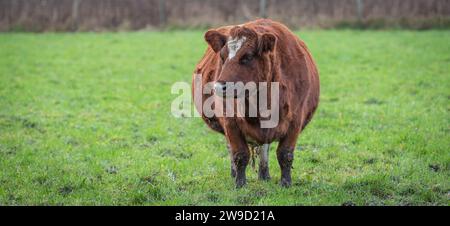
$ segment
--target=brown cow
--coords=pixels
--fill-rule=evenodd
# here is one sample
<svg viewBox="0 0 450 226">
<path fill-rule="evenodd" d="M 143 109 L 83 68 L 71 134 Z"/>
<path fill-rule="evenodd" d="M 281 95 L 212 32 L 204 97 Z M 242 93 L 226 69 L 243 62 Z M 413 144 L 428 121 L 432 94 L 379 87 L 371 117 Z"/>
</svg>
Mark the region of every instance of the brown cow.
<svg viewBox="0 0 450 226">
<path fill-rule="evenodd" d="M 231 174 L 235 178 L 237 187 L 243 186 L 246 182 L 245 170 L 251 155 L 251 147 L 257 144 L 260 159 L 259 170 L 259 179 L 266 180 L 270 179 L 268 167 L 268 152 L 270 143 L 278 140 L 277 157 L 281 170 L 281 186 L 291 186 L 291 171 L 297 138 L 311 119 L 318 105 L 319 99 L 319 77 L 315 63 L 305 44 L 285 26 L 280 23 L 267 19 L 260 19 L 236 26 L 228 26 L 210 30 L 204 36 L 209 45 L 202 59 L 195 68 L 194 76 L 201 76 L 201 86 L 196 88 L 193 76 L 192 91 L 201 88 L 210 82 L 214 82 L 214 92 L 203 94 L 200 103 L 196 102 L 195 106 L 201 114 L 203 119 L 210 128 L 225 135 L 231 159 Z M 251 81 L 256 82 L 279 82 L 279 122 L 274 128 L 261 128 L 261 121 L 260 114 L 256 117 L 241 117 L 207 116 L 201 111 L 205 100 L 210 97 L 233 98 L 223 94 L 229 82 L 241 82 L 246 83 Z"/>
</svg>

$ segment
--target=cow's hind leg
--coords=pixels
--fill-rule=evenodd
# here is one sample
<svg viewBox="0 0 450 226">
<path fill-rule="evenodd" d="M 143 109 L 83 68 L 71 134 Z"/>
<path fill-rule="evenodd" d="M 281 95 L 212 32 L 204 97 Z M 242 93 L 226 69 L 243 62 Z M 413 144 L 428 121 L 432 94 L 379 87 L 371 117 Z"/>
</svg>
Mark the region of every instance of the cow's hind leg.
<svg viewBox="0 0 450 226">
<path fill-rule="evenodd" d="M 260 180 L 269 180 L 270 178 L 268 160 L 269 162 L 269 155 L 268 155 L 270 147 L 270 144 L 263 144 L 260 150 L 259 156 L 260 160 L 259 167 L 258 176 Z"/>
<path fill-rule="evenodd" d="M 296 131 L 298 132 L 294 132 L 290 133 L 286 136 L 281 139 L 280 140 L 277 150 L 277 157 L 281 170 L 281 178 L 280 182 L 281 186 L 285 187 L 289 187 L 291 184 L 291 170 L 294 158 L 294 152 L 297 139 L 299 132 L 299 130 Z"/>
</svg>

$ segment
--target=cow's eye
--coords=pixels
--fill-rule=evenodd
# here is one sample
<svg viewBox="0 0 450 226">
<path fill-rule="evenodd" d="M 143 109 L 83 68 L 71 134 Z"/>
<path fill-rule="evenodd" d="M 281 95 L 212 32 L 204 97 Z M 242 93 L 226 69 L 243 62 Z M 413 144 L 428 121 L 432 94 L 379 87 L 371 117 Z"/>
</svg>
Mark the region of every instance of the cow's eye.
<svg viewBox="0 0 450 226">
<path fill-rule="evenodd" d="M 251 54 L 246 54 L 240 59 L 240 63 L 243 64 L 247 64 L 253 60 L 253 55 Z"/>
</svg>

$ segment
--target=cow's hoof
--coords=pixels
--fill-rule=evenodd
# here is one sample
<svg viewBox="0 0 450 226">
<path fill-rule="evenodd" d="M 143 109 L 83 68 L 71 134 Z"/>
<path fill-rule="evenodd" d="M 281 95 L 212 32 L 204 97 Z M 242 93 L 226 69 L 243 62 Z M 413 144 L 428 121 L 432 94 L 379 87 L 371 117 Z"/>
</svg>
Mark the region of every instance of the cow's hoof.
<svg viewBox="0 0 450 226">
<path fill-rule="evenodd" d="M 287 188 L 291 186 L 291 180 L 289 179 L 282 178 L 280 182 L 280 185 L 283 187 Z"/>
<path fill-rule="evenodd" d="M 258 173 L 258 176 L 259 180 L 270 180 L 270 176 L 269 171 L 268 169 L 262 170 L 260 169 Z"/>
<path fill-rule="evenodd" d="M 244 179 L 237 179 L 236 182 L 236 188 L 240 188 L 244 186 L 246 184 L 246 180 Z"/>
</svg>

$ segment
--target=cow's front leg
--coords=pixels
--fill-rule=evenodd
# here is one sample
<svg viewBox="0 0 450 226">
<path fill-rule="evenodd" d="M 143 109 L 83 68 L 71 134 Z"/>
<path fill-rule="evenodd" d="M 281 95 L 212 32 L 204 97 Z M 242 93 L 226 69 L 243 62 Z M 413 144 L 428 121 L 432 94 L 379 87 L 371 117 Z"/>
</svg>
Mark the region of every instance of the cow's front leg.
<svg viewBox="0 0 450 226">
<path fill-rule="evenodd" d="M 277 149 L 277 158 L 280 166 L 281 172 L 281 177 L 280 182 L 281 186 L 285 187 L 289 187 L 291 184 L 291 171 L 293 163 L 294 157 L 294 152 L 297 138 L 299 133 L 298 132 L 296 133 L 292 133 L 281 139 Z"/>
<path fill-rule="evenodd" d="M 234 179 L 236 176 L 236 169 L 233 159 L 233 157 L 230 144 L 228 142 L 227 144 L 227 148 L 229 152 L 230 160 L 230 164 L 231 162 L 230 167 L 231 171 L 231 175 Z"/>
<path fill-rule="evenodd" d="M 236 187 L 239 188 L 245 185 L 246 183 L 246 169 L 249 159 L 249 151 L 245 149 L 238 149 L 240 150 L 236 150 L 233 154 L 233 161 L 236 167 L 236 178 L 235 176 Z"/>
<path fill-rule="evenodd" d="M 258 174 L 259 179 L 262 180 L 269 180 L 270 178 L 268 160 L 269 162 L 269 157 L 268 155 L 270 147 L 270 144 L 265 144 L 260 147 L 260 151 L 259 155 L 260 159 Z"/>
<path fill-rule="evenodd" d="M 250 152 L 246 142 L 245 138 L 240 131 L 235 123 L 228 123 L 225 127 L 225 132 L 230 148 L 231 157 L 232 161 L 232 168 L 234 164 L 236 175 L 235 180 L 237 189 L 246 184 L 246 168 L 249 161 Z"/>
</svg>

